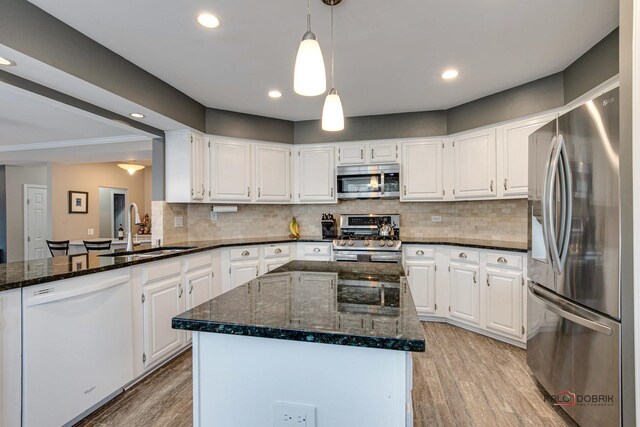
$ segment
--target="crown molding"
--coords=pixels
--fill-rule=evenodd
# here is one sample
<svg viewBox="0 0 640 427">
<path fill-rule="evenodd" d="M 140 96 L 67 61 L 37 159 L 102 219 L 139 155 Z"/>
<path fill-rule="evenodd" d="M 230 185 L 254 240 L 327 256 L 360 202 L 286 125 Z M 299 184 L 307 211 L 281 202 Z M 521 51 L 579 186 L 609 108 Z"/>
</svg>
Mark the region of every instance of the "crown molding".
<svg viewBox="0 0 640 427">
<path fill-rule="evenodd" d="M 40 150 L 62 148 L 99 145 L 123 143 L 126 142 L 147 141 L 151 141 L 150 137 L 139 135 L 122 135 L 124 136 L 119 136 L 99 138 L 93 138 L 62 141 L 55 141 L 32 143 L 0 146 L 0 152 L 10 152 L 19 151 Z"/>
</svg>

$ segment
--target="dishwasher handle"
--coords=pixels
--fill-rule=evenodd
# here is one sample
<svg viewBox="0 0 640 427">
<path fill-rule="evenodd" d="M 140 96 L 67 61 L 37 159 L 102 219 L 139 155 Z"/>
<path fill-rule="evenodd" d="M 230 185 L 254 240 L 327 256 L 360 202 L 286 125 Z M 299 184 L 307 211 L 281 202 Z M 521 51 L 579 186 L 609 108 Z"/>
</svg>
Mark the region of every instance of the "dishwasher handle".
<svg viewBox="0 0 640 427">
<path fill-rule="evenodd" d="M 33 291 L 25 298 L 25 306 L 28 307 L 54 302 L 101 291 L 109 288 L 129 283 L 129 276 L 120 276 L 115 278 L 86 286 L 79 282 L 77 287 L 66 290 L 56 291 L 56 286 L 58 283 L 54 282 L 48 287 Z"/>
</svg>

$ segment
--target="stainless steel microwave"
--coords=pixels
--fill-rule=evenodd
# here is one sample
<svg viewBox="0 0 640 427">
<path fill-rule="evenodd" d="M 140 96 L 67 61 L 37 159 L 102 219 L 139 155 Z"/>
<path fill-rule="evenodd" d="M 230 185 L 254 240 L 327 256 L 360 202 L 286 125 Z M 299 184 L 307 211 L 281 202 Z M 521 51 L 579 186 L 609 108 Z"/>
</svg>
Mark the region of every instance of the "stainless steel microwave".
<svg viewBox="0 0 640 427">
<path fill-rule="evenodd" d="M 382 164 L 376 165 L 337 166 L 337 195 L 339 199 L 358 199 L 381 198 L 399 198 L 400 194 L 400 168 L 399 164 Z"/>
</svg>

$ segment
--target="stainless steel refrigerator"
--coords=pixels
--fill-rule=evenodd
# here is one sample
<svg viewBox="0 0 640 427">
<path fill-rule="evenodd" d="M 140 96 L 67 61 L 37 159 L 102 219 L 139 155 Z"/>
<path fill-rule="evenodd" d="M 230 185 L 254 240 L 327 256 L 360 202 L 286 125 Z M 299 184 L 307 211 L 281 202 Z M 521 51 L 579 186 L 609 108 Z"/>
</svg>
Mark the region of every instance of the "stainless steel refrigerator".
<svg viewBox="0 0 640 427">
<path fill-rule="evenodd" d="M 550 403 L 560 407 L 582 426 L 612 426 L 621 424 L 620 363 L 620 273 L 619 102 L 617 88 L 561 116 L 533 133 L 529 139 L 529 174 L 528 325 L 527 362 L 535 377 L 551 396 Z"/>
</svg>

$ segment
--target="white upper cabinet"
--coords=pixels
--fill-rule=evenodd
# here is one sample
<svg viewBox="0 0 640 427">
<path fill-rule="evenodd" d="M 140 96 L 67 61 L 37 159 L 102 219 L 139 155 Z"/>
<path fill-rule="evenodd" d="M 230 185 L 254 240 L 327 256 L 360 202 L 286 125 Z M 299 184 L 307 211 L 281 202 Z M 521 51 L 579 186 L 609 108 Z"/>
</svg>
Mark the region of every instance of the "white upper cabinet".
<svg viewBox="0 0 640 427">
<path fill-rule="evenodd" d="M 367 149 L 366 144 L 348 145 L 339 145 L 337 148 L 338 161 L 338 165 L 350 165 L 365 164 L 366 162 L 365 154 Z"/>
<path fill-rule="evenodd" d="M 251 156 L 252 146 L 250 143 L 221 138 L 211 138 L 210 157 L 210 161 L 211 169 L 210 173 L 211 201 L 245 202 L 251 201 L 252 195 L 252 180 L 251 182 L 252 170 Z"/>
<path fill-rule="evenodd" d="M 511 197 L 517 198 L 527 196 L 528 188 L 528 148 L 529 136 L 545 124 L 554 119 L 554 115 L 545 117 L 533 119 L 504 126 L 498 129 L 498 172 L 499 176 L 498 191 L 498 196 L 506 198 Z"/>
<path fill-rule="evenodd" d="M 335 160 L 335 150 L 333 145 L 324 145 L 323 146 L 303 147 L 298 149 L 296 160 L 298 201 L 302 203 L 336 203 L 336 198 L 335 185 L 336 181 Z"/>
<path fill-rule="evenodd" d="M 368 153 L 369 159 L 369 163 L 393 163 L 399 161 L 399 150 L 397 142 L 393 141 L 394 142 L 382 142 L 367 144 Z"/>
<path fill-rule="evenodd" d="M 167 202 L 205 202 L 205 193 L 208 193 L 208 182 L 209 160 L 206 154 L 208 141 L 202 134 L 188 130 L 166 132 L 165 149 L 166 160 L 165 165 L 165 190 Z"/>
<path fill-rule="evenodd" d="M 497 196 L 496 169 L 496 129 L 490 129 L 457 137 L 453 140 L 454 160 L 454 199 L 487 198 Z"/>
<path fill-rule="evenodd" d="M 443 199 L 444 195 L 443 184 L 443 156 L 444 144 L 442 140 L 428 141 L 407 142 L 402 145 L 401 180 L 402 180 L 401 201 L 411 201 L 434 200 Z"/>
<path fill-rule="evenodd" d="M 255 149 L 256 167 L 256 201 L 263 202 L 283 202 L 287 203 L 291 202 L 291 150 L 289 147 L 264 144 L 257 144 Z"/>
</svg>

